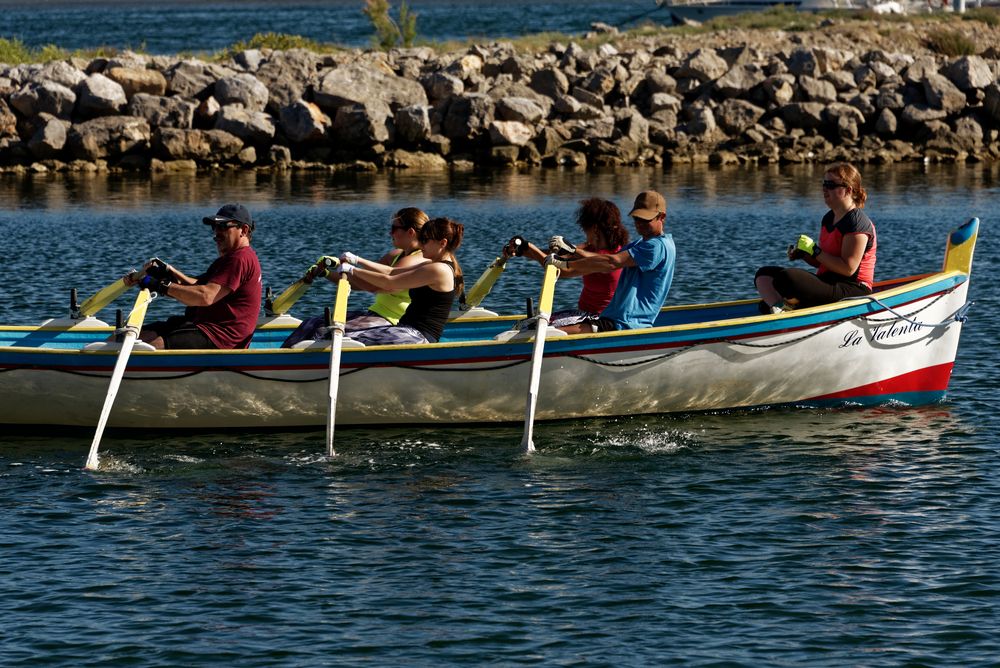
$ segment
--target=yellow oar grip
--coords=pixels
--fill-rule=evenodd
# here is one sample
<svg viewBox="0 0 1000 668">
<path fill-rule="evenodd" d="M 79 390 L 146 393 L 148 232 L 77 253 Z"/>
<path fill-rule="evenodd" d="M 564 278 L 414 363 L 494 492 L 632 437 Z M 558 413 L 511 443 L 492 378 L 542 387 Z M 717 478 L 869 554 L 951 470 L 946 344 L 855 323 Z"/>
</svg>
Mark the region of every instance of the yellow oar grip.
<svg viewBox="0 0 1000 668">
<path fill-rule="evenodd" d="M 540 313 L 551 314 L 554 297 L 554 293 L 556 281 L 559 275 L 559 269 L 552 265 L 546 265 L 545 271 L 539 303 L 538 309 Z"/>
<path fill-rule="evenodd" d="M 150 291 L 144 288 L 140 290 L 134 304 L 133 309 L 127 320 L 127 326 L 140 329 L 144 320 L 148 306 L 152 299 Z"/>
<path fill-rule="evenodd" d="M 347 314 L 348 299 L 351 291 L 351 287 L 346 275 L 342 273 L 338 283 L 338 285 L 332 318 L 334 323 L 345 323 Z"/>
</svg>

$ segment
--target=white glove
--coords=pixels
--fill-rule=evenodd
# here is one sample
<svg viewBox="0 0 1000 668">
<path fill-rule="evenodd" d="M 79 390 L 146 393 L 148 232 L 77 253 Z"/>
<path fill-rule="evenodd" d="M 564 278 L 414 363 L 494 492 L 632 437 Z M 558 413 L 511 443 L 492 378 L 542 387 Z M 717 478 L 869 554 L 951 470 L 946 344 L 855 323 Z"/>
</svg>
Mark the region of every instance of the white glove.
<svg viewBox="0 0 1000 668">
<path fill-rule="evenodd" d="M 551 252 L 556 253 L 572 254 L 576 252 L 576 247 L 573 245 L 566 242 L 561 235 L 552 236 L 549 242 L 549 248 Z"/>
<path fill-rule="evenodd" d="M 345 262 L 341 262 L 340 264 L 330 270 L 333 272 L 348 276 L 352 274 L 355 268 L 352 264 L 349 264 Z"/>
<path fill-rule="evenodd" d="M 353 265 L 357 265 L 359 260 L 358 256 L 352 253 L 348 252 L 341 253 L 340 260 L 341 262 Z"/>
<path fill-rule="evenodd" d="M 560 270 L 569 269 L 569 263 L 567 260 L 559 258 L 558 256 L 553 253 L 548 255 L 545 259 L 544 266 L 554 266 Z"/>
</svg>

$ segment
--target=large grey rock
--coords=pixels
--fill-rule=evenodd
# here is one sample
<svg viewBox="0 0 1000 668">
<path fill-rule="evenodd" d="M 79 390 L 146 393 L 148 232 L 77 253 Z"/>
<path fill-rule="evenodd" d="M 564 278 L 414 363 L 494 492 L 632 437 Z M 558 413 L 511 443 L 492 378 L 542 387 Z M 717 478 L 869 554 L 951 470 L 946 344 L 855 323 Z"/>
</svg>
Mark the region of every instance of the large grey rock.
<svg viewBox="0 0 1000 668">
<path fill-rule="evenodd" d="M 529 142 L 534 136 L 534 130 L 528 125 L 518 121 L 509 121 L 495 120 L 489 124 L 489 132 L 492 144 L 495 146 L 510 145 L 517 146 L 523 146 Z"/>
<path fill-rule="evenodd" d="M 194 59 L 186 59 L 173 64 L 164 73 L 168 83 L 167 92 L 189 98 L 203 99 L 211 94 L 215 81 L 225 76 L 236 74 L 233 70 Z"/>
<path fill-rule="evenodd" d="M 603 99 L 613 90 L 616 84 L 615 75 L 605 67 L 598 67 L 581 80 L 580 87 Z"/>
<path fill-rule="evenodd" d="M 795 79 L 793 75 L 789 74 L 781 74 L 768 77 L 761 85 L 761 89 L 765 97 L 770 104 L 778 106 L 782 106 L 790 102 L 793 98 L 795 93 L 794 84 Z"/>
<path fill-rule="evenodd" d="M 438 71 L 434 71 L 420 78 L 420 82 L 424 89 L 429 100 L 433 102 L 441 100 L 447 100 L 454 96 L 464 94 L 465 86 L 461 79 L 453 75 Z"/>
<path fill-rule="evenodd" d="M 504 97 L 496 101 L 495 110 L 495 116 L 499 119 L 505 121 L 515 121 L 531 125 L 540 121 L 544 116 L 544 112 L 535 102 L 530 99 L 521 97 Z"/>
<path fill-rule="evenodd" d="M 854 141 L 859 138 L 861 129 L 864 125 L 866 120 L 864 115 L 854 106 L 838 102 L 827 105 L 823 114 L 825 122 L 830 129 L 843 139 Z"/>
<path fill-rule="evenodd" d="M 954 84 L 943 75 L 931 73 L 926 76 L 923 82 L 924 91 L 928 104 L 932 107 L 944 110 L 948 115 L 964 109 L 967 103 L 965 94 Z"/>
<path fill-rule="evenodd" d="M 622 139 L 626 140 L 637 148 L 641 146 L 649 143 L 649 130 L 650 124 L 639 112 L 633 109 L 622 109 L 615 113 L 615 126 L 617 130 L 621 135 Z"/>
<path fill-rule="evenodd" d="M 397 141 L 405 144 L 416 145 L 422 143 L 432 135 L 432 127 L 427 106 L 418 105 L 399 108 L 393 116 Z"/>
<path fill-rule="evenodd" d="M 324 138 L 332 124 L 331 119 L 314 103 L 299 100 L 281 109 L 279 125 L 284 134 L 293 142 L 297 143 L 318 141 Z"/>
<path fill-rule="evenodd" d="M 73 89 L 85 79 L 87 75 L 82 71 L 66 61 L 53 61 L 43 66 L 33 78 L 35 82 L 39 83 L 43 81 L 51 81 Z"/>
<path fill-rule="evenodd" d="M 384 143 L 389 140 L 389 133 L 386 121 L 392 114 L 387 104 L 376 101 L 366 105 L 358 103 L 338 107 L 333 123 L 332 132 L 335 137 L 342 145 L 355 148 L 365 148 Z"/>
<path fill-rule="evenodd" d="M 259 145 L 269 143 L 275 134 L 275 127 L 271 118 L 268 114 L 260 111 L 249 111 L 239 105 L 228 105 L 222 107 L 216 119 L 215 129 L 227 132 L 241 139 L 246 143 Z"/>
<path fill-rule="evenodd" d="M 896 133 L 898 125 L 898 121 L 896 115 L 888 108 L 883 108 L 878 117 L 875 128 L 877 133 L 884 136 L 890 136 Z"/>
<path fill-rule="evenodd" d="M 233 60 L 236 65 L 251 73 L 256 72 L 265 61 L 265 57 L 260 49 L 246 49 L 234 55 Z"/>
<path fill-rule="evenodd" d="M 464 81 L 469 79 L 473 76 L 480 73 L 483 68 L 484 60 L 480 55 L 472 53 L 468 53 L 457 58 L 445 67 L 445 71 L 456 76 Z"/>
<path fill-rule="evenodd" d="M 569 81 L 566 75 L 560 69 L 553 67 L 548 67 L 535 71 L 531 76 L 530 85 L 533 90 L 554 100 L 560 96 L 566 94 L 569 90 Z"/>
<path fill-rule="evenodd" d="M 448 169 L 448 163 L 441 155 L 425 152 L 412 152 L 401 149 L 396 149 L 386 154 L 384 163 L 388 168 L 407 169 L 425 171 L 439 171 Z"/>
<path fill-rule="evenodd" d="M 567 95 L 561 95 L 556 98 L 553 107 L 553 109 L 556 113 L 567 116 L 572 116 L 579 112 L 584 105 L 574 97 Z"/>
<path fill-rule="evenodd" d="M 909 104 L 904 107 L 899 117 L 904 123 L 911 125 L 916 125 L 947 118 L 948 114 L 945 110 L 923 104 Z"/>
<path fill-rule="evenodd" d="M 818 102 L 798 102 L 785 105 L 780 108 L 780 116 L 788 125 L 794 128 L 801 128 L 806 129 L 819 127 L 823 122 L 823 114 L 825 105 Z"/>
<path fill-rule="evenodd" d="M 835 102 L 837 99 L 837 91 L 833 84 L 828 81 L 819 79 L 806 75 L 801 75 L 798 81 L 799 90 L 804 100 L 827 103 Z"/>
<path fill-rule="evenodd" d="M 971 90 L 985 88 L 995 81 L 996 77 L 986 61 L 980 56 L 973 55 L 960 57 L 946 68 L 945 75 L 961 90 L 967 92 Z"/>
<path fill-rule="evenodd" d="M 6 101 L 0 97 L 0 138 L 5 137 L 13 137 L 17 136 L 17 118 L 10 108 Z"/>
<path fill-rule="evenodd" d="M 712 49 L 700 48 L 690 54 L 674 75 L 678 78 L 690 78 L 702 82 L 712 81 L 724 75 L 729 69 L 729 64 Z"/>
<path fill-rule="evenodd" d="M 52 82 L 43 82 L 38 84 L 30 83 L 26 84 L 20 89 L 12 94 L 9 99 L 10 105 L 24 116 L 30 118 L 34 117 L 41 113 L 47 113 L 60 118 L 69 118 L 74 108 L 77 97 L 73 91 L 63 85 Z"/>
<path fill-rule="evenodd" d="M 715 117 L 718 124 L 725 132 L 735 135 L 741 133 L 755 124 L 764 115 L 764 109 L 742 99 L 727 99 L 715 111 Z"/>
<path fill-rule="evenodd" d="M 146 119 L 151 127 L 192 128 L 194 113 L 198 105 L 180 97 L 166 97 L 137 92 L 132 98 L 126 108 L 125 114 Z"/>
<path fill-rule="evenodd" d="M 78 96 L 76 112 L 84 117 L 92 117 L 119 113 L 127 103 L 125 92 L 121 85 L 99 73 L 95 73 L 88 76 L 78 87 Z"/>
<path fill-rule="evenodd" d="M 985 111 L 993 121 L 1000 123 L 1000 83 L 993 83 L 986 88 L 983 106 Z"/>
<path fill-rule="evenodd" d="M 821 78 L 826 81 L 830 82 L 834 87 L 838 93 L 856 89 L 856 83 L 852 74 L 842 70 L 835 70 L 824 73 Z"/>
<path fill-rule="evenodd" d="M 713 132 L 717 127 L 714 113 L 711 108 L 704 106 L 694 106 L 688 110 L 689 118 L 686 125 L 688 134 L 696 136 L 705 135 Z"/>
<path fill-rule="evenodd" d="M 323 108 L 334 110 L 346 105 L 381 103 L 393 110 L 405 106 L 428 104 L 427 94 L 420 83 L 399 77 L 394 74 L 356 63 L 336 68 L 326 74 L 314 91 L 314 101 Z"/>
<path fill-rule="evenodd" d="M 494 119 L 494 103 L 488 96 L 481 94 L 465 94 L 452 99 L 448 107 L 442 126 L 442 133 L 447 137 L 454 140 L 474 139 L 488 130 L 489 125 Z"/>
<path fill-rule="evenodd" d="M 35 133 L 27 143 L 28 149 L 35 158 L 39 160 L 54 158 L 60 153 L 66 142 L 69 129 L 71 125 L 69 122 L 47 114 L 42 114 L 40 119 L 41 123 Z"/>
<path fill-rule="evenodd" d="M 105 70 L 104 75 L 121 86 L 126 96 L 130 101 L 137 93 L 142 93 L 162 97 L 165 93 L 167 84 L 166 79 L 160 71 L 149 69 L 135 69 L 120 67 L 113 67 Z"/>
<path fill-rule="evenodd" d="M 905 88 L 901 85 L 888 85 L 881 88 L 875 97 L 875 106 L 879 109 L 885 109 L 900 110 L 905 106 L 906 102 L 904 94 Z"/>
<path fill-rule="evenodd" d="M 672 93 L 676 91 L 677 85 L 676 79 L 666 72 L 659 69 L 646 71 L 644 78 L 644 82 L 648 91 L 651 95 L 658 93 Z"/>
<path fill-rule="evenodd" d="M 673 95 L 665 92 L 654 93 L 650 98 L 649 107 L 650 114 L 652 115 L 663 110 L 668 110 L 674 113 L 679 112 L 682 106 L 682 101 Z"/>
<path fill-rule="evenodd" d="M 752 63 L 735 65 L 714 82 L 715 89 L 723 98 L 731 98 L 743 96 L 756 86 L 763 82 L 766 77 L 760 67 Z"/>
<path fill-rule="evenodd" d="M 145 152 L 149 147 L 151 133 L 149 125 L 145 119 L 128 116 L 103 116 L 72 126 L 67 137 L 66 148 L 73 157 L 91 161 L 104 158 L 118 158 L 125 155 Z"/>
<path fill-rule="evenodd" d="M 922 56 L 915 59 L 914 62 L 904 69 L 902 73 L 903 80 L 907 83 L 922 86 L 923 81 L 928 74 L 938 73 L 938 65 L 934 58 L 930 56 Z"/>
<path fill-rule="evenodd" d="M 313 52 L 303 49 L 290 49 L 286 51 L 274 51 L 269 54 L 267 60 L 257 68 L 254 73 L 257 79 L 268 88 L 268 110 L 273 114 L 279 113 L 281 108 L 304 98 L 307 90 L 317 82 L 320 57 Z"/>
<path fill-rule="evenodd" d="M 234 104 L 239 104 L 251 112 L 263 112 L 267 105 L 269 94 L 267 87 L 253 75 L 248 73 L 240 73 L 218 80 L 215 84 L 213 95 L 223 106 Z"/>
<path fill-rule="evenodd" d="M 969 150 L 975 150 L 983 146 L 984 132 L 982 127 L 973 116 L 963 116 L 955 121 L 954 128 L 954 132 L 960 147 Z"/>
<path fill-rule="evenodd" d="M 237 137 L 222 130 L 198 130 L 167 128 L 160 128 L 153 137 L 153 147 L 157 154 L 167 160 L 180 160 L 191 159 L 206 162 L 222 162 L 235 158 L 244 147 L 244 143 Z"/>
<path fill-rule="evenodd" d="M 816 55 L 812 49 L 801 47 L 795 49 L 789 55 L 786 62 L 789 71 L 797 77 L 806 76 L 817 76 L 821 73 L 817 71 L 818 67 L 818 61 Z"/>
</svg>

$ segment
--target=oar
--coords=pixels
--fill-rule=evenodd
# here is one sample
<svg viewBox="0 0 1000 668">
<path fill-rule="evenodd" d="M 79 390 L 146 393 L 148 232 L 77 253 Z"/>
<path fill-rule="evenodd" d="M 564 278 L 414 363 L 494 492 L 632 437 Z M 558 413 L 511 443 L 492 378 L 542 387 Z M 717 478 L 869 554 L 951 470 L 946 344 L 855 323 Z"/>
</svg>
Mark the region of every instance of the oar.
<svg viewBox="0 0 1000 668">
<path fill-rule="evenodd" d="M 332 339 L 329 369 L 328 398 L 328 410 L 326 436 L 327 454 L 331 458 L 335 454 L 333 446 L 337 399 L 339 387 L 339 376 L 341 357 L 347 310 L 348 299 L 351 289 L 346 273 L 341 275 L 338 284 L 332 318 Z"/>
<path fill-rule="evenodd" d="M 112 375 L 108 390 L 90 449 L 85 468 L 91 470 L 96 470 L 98 466 L 98 452 L 100 441 L 116 397 L 131 353 L 136 339 L 142 326 L 148 305 L 152 298 L 150 291 L 146 289 L 141 289 L 137 297 L 133 309 L 126 322 L 124 337 Z"/>
<path fill-rule="evenodd" d="M 464 304 L 461 307 L 462 310 L 469 310 L 479 305 L 488 294 L 503 272 L 504 271 L 507 258 L 503 257 L 497 257 L 487 268 L 484 272 L 471 288 L 465 294 Z"/>
<path fill-rule="evenodd" d="M 92 316 L 116 299 L 127 290 L 131 286 L 125 282 L 129 275 L 125 275 L 106 286 L 84 301 L 71 315 L 75 318 Z M 134 277 L 138 277 L 140 272 L 132 272 L 130 275 Z"/>
<path fill-rule="evenodd" d="M 545 268 L 541 293 L 539 299 L 535 338 L 531 362 L 531 367 L 525 415 L 524 431 L 521 444 L 527 452 L 532 452 L 536 449 L 532 440 L 535 411 L 538 394 L 545 341 L 548 323 L 551 316 L 555 286 L 559 273 L 559 269 L 549 263 Z"/>
<path fill-rule="evenodd" d="M 337 264 L 337 259 L 329 256 L 321 256 L 316 263 L 308 268 L 301 278 L 287 288 L 275 299 L 266 308 L 268 315 L 280 315 L 285 313 L 306 293 L 313 281 L 307 281 L 306 276 L 320 265 L 328 270 Z M 326 277 L 326 273 L 316 275 L 316 278 Z"/>
</svg>

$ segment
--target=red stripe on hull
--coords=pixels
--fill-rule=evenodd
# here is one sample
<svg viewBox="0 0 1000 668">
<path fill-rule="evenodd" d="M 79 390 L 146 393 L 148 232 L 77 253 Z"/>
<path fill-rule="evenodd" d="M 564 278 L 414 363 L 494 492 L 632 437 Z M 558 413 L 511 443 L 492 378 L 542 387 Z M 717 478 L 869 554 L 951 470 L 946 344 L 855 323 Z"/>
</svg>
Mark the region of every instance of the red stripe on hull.
<svg viewBox="0 0 1000 668">
<path fill-rule="evenodd" d="M 815 400 L 832 399 L 845 399 L 866 396 L 893 395 L 911 392 L 943 392 L 947 390 L 953 368 L 955 362 L 951 362 L 925 368 L 839 392 L 811 397 Z"/>
</svg>

